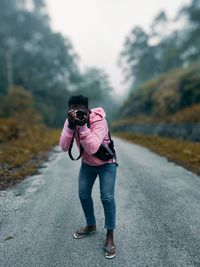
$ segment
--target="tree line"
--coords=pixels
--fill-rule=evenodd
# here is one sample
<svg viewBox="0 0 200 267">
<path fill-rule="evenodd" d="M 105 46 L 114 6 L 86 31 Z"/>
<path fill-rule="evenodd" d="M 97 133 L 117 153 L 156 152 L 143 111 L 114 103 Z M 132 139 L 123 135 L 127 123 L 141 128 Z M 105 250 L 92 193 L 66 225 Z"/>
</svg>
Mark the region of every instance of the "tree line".
<svg viewBox="0 0 200 267">
<path fill-rule="evenodd" d="M 134 27 L 125 39 L 123 47 L 119 57 L 119 63 L 125 75 L 125 80 L 131 82 L 131 88 L 134 89 L 140 84 L 146 81 L 177 67 L 186 67 L 195 61 L 199 61 L 200 57 L 200 0 L 192 0 L 190 4 L 183 6 L 179 11 L 175 18 L 169 18 L 165 11 L 161 11 L 154 19 L 151 24 L 150 29 L 148 32 L 139 26 Z"/>
<path fill-rule="evenodd" d="M 169 19 L 164 11 L 160 12 L 155 18 L 152 23 L 149 32 L 144 31 L 140 26 L 134 27 L 131 32 L 126 38 L 119 59 L 120 66 L 122 67 L 126 79 L 130 84 L 130 88 L 128 96 L 122 105 L 119 112 L 119 116 L 124 117 L 132 117 L 140 115 L 161 117 L 164 118 L 169 115 L 191 106 L 191 109 L 187 109 L 190 114 L 191 120 L 194 120 L 194 112 L 192 112 L 192 104 L 195 110 L 197 109 L 196 104 L 200 103 L 200 66 L 199 62 L 200 58 L 200 0 L 192 0 L 189 4 L 182 7 L 174 19 Z"/>
<path fill-rule="evenodd" d="M 113 89 L 110 84 L 108 75 L 104 70 L 91 66 L 81 72 L 79 65 L 80 58 L 75 51 L 69 38 L 64 38 L 61 33 L 55 32 L 51 29 L 50 22 L 45 3 L 45 0 L 2 0 L 0 11 L 0 98 L 2 102 L 15 96 L 18 91 L 23 96 L 22 90 L 28 91 L 33 97 L 33 105 L 35 110 L 41 114 L 44 121 L 47 125 L 54 127 L 58 127 L 62 125 L 67 113 L 67 100 L 70 95 L 77 94 L 83 94 L 89 97 L 91 106 L 100 105 L 111 111 L 110 104 L 112 100 L 112 93 Z M 2 108 L 1 112 L 1 116 L 12 116 L 12 114 L 8 115 L 7 110 Z M 16 109 L 11 108 L 14 113 Z M 15 100 L 9 102 L 11 103 L 15 101 Z"/>
</svg>

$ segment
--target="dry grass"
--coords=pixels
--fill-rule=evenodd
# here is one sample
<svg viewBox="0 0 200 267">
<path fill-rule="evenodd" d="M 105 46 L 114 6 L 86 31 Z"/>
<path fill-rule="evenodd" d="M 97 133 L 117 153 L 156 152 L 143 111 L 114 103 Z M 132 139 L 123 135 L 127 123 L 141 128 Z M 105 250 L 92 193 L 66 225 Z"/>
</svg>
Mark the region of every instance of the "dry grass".
<svg viewBox="0 0 200 267">
<path fill-rule="evenodd" d="M 137 88 L 133 88 L 130 92 L 125 101 L 121 107 L 117 117 L 122 118 L 140 115 L 145 115 L 164 118 L 173 114 L 192 105 L 199 103 L 200 95 L 200 64 L 195 64 L 183 69 L 173 69 L 167 73 L 163 74 L 152 80 L 143 83 Z M 179 116 L 180 120 L 184 119 L 181 113 Z M 189 116 L 190 118 L 192 114 L 188 109 Z M 195 121 L 197 116 L 193 113 Z"/>
<path fill-rule="evenodd" d="M 118 132 L 113 134 L 118 137 L 119 137 L 148 148 L 152 151 L 160 155 L 164 156 L 170 160 L 175 162 L 180 165 L 190 170 L 199 175 L 200 175 L 200 143 L 196 143 L 185 141 L 175 139 L 160 137 L 150 136 L 139 134 Z"/>
<path fill-rule="evenodd" d="M 176 112 L 176 113 L 171 116 L 169 116 L 169 121 L 174 123 L 185 122 L 192 122 L 196 123 L 200 122 L 200 103 L 198 103 L 186 108 Z"/>
<path fill-rule="evenodd" d="M 55 145 L 58 144 L 58 141 L 60 133 L 60 129 L 51 129 L 43 125 L 34 125 L 27 128 L 18 129 L 15 131 L 13 130 L 14 124 L 12 124 L 12 130 L 15 134 L 10 136 L 10 138 L 4 138 L 2 132 L 8 136 L 8 133 L 5 131 L 10 131 L 10 128 L 5 126 L 6 124 L 4 124 L 4 131 L 5 132 L 1 131 L 0 156 L 0 191 L 15 184 L 19 181 L 23 179 L 28 175 L 36 173 L 38 168 L 44 160 L 48 159 L 49 150 Z M 9 122 L 7 125 L 10 125 Z"/>
</svg>

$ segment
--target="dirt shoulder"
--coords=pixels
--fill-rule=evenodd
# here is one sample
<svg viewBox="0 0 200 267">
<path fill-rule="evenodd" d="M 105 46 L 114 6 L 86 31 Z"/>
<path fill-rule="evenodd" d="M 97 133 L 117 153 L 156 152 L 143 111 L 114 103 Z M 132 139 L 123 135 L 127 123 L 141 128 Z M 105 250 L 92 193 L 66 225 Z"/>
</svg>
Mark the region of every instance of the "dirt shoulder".
<svg viewBox="0 0 200 267">
<path fill-rule="evenodd" d="M 146 135 L 131 133 L 118 132 L 114 132 L 113 135 L 143 146 L 148 148 L 152 151 L 162 156 L 164 156 L 169 160 L 173 161 L 189 170 L 190 170 L 199 175 L 200 175 L 200 143 L 198 142 L 194 142 L 184 141 L 176 139 L 161 137 Z"/>
<path fill-rule="evenodd" d="M 24 130 L 17 138 L 13 138 L 7 141 L 0 144 L 0 190 L 4 190 L 14 185 L 28 176 L 38 173 L 38 169 L 44 161 L 48 160 L 49 154 L 53 146 L 58 145 L 59 138 L 61 131 L 60 129 L 52 129 L 45 126 L 33 126 L 28 129 Z"/>
</svg>

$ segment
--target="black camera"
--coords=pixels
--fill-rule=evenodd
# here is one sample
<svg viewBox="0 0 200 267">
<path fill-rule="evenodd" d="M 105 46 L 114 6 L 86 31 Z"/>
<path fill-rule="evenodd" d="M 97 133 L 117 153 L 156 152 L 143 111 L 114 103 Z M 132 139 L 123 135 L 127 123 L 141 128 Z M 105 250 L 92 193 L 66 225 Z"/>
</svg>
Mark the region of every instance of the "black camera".
<svg viewBox="0 0 200 267">
<path fill-rule="evenodd" d="M 79 120 L 83 120 L 85 115 L 86 117 L 87 115 L 87 111 L 82 109 L 79 109 L 75 111 L 75 115 Z"/>
</svg>

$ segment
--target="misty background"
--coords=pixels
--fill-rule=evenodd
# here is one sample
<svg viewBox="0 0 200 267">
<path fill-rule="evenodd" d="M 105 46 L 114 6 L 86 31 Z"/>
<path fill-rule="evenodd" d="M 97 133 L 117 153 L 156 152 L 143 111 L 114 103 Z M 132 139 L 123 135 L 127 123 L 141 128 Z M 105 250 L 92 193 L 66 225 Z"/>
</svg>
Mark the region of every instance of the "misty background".
<svg viewBox="0 0 200 267">
<path fill-rule="evenodd" d="M 57 2 L 53 0 L 47 0 L 47 7 L 51 20 L 50 22 L 54 30 L 59 31 L 65 36 L 70 38 L 71 41 L 80 58 L 80 66 L 82 67 L 94 65 L 105 69 L 109 76 L 116 95 L 121 98 L 124 97 L 128 89 L 128 84 L 123 83 L 124 79 L 123 74 L 117 64 L 117 59 L 122 48 L 125 38 L 134 26 L 139 25 L 146 31 L 150 31 L 151 24 L 154 18 L 161 10 L 165 10 L 166 14 L 171 20 L 175 19 L 178 10 L 184 5 L 190 2 L 189 0 L 175 0 L 171 3 L 166 0 L 151 0 L 147 1 L 143 0 L 139 1 L 127 0 L 100 0 L 86 0 L 82 1 L 76 0 L 72 1 L 60 0 Z M 180 23 L 173 23 L 173 28 L 180 27 Z M 172 30 L 172 27 L 171 27 L 166 30 Z"/>
<path fill-rule="evenodd" d="M 2 118 L 16 117 L 18 113 L 26 120 L 25 115 L 29 113 L 28 120 L 39 120 L 51 127 L 61 127 L 66 117 L 68 97 L 75 94 L 84 94 L 90 98 L 90 107 L 103 106 L 106 110 L 108 119 L 113 120 L 125 118 L 140 120 L 138 116 L 146 116 L 142 121 L 159 117 L 164 120 L 179 111 L 199 103 L 200 99 L 199 85 L 200 29 L 200 7 L 199 0 L 185 1 L 176 0 L 172 2 L 152 0 L 147 4 L 142 1 L 138 4 L 133 1 L 80 1 L 24 0 L 1 0 L 0 19 L 0 89 L 1 107 L 0 114 Z"/>
</svg>

